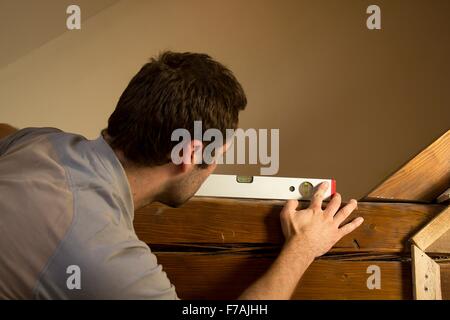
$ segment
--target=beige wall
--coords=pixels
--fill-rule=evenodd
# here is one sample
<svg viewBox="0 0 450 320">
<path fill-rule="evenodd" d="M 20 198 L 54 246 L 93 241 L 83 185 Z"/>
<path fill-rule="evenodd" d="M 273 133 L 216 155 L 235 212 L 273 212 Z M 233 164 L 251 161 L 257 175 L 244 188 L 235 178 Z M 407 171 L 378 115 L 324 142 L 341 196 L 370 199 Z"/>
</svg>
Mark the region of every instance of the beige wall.
<svg viewBox="0 0 450 320">
<path fill-rule="evenodd" d="M 241 118 L 241 127 L 280 128 L 280 176 L 336 178 L 344 198 L 361 197 L 384 178 L 450 127 L 450 36 L 450 1 L 376 1 L 382 10 L 382 31 L 369 31 L 365 26 L 365 10 L 371 1 L 230 0 L 226 1 L 195 0 L 145 1 L 122 0 L 85 21 L 81 31 L 69 31 L 0 70 L 0 121 L 20 126 L 54 126 L 94 138 L 103 127 L 119 96 L 131 77 L 148 58 L 165 49 L 206 52 L 230 67 L 242 83 L 248 95 L 249 103 Z M 257 167 L 222 167 L 220 172 L 258 174 Z M 14 32 L 15 24 L 20 24 L 20 15 L 16 20 L 0 26 Z"/>
<path fill-rule="evenodd" d="M 66 22 L 66 8 L 73 3 L 75 3 L 83 8 L 81 16 L 82 21 L 86 20 L 107 7 L 119 1 L 120 0 L 78 0 L 75 2 L 71 0 L 0 0 L 0 38 L 2 41 L 2 50 L 0 50 L 0 68 L 18 59 L 54 38 L 67 31 Z"/>
</svg>

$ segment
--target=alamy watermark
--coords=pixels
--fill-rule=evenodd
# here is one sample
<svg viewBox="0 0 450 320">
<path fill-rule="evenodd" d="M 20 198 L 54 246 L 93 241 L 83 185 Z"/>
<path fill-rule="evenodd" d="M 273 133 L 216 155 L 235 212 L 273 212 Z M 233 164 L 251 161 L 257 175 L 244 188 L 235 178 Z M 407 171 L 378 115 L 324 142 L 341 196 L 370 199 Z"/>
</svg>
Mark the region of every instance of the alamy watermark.
<svg viewBox="0 0 450 320">
<path fill-rule="evenodd" d="M 381 289 L 381 270 L 379 266 L 377 265 L 369 265 L 367 268 L 366 273 L 370 274 L 370 275 L 367 279 L 366 284 L 368 289 L 371 290 L 377 289 Z"/>
<path fill-rule="evenodd" d="M 68 30 L 80 30 L 81 28 L 81 8 L 77 5 L 69 5 L 66 10 L 66 13 L 69 15 L 66 20 L 66 26 Z"/>
<path fill-rule="evenodd" d="M 79 266 L 77 265 L 69 265 L 66 269 L 66 273 L 70 275 L 66 278 L 66 285 L 69 290 L 81 290 L 81 270 Z"/>
<path fill-rule="evenodd" d="M 66 26 L 68 30 L 81 30 L 81 10 L 80 6 L 72 4 L 66 8 L 66 13 L 69 15 L 66 19 Z M 381 30 L 381 8 L 377 5 L 369 5 L 366 10 L 366 13 L 371 15 L 366 19 L 366 25 L 369 30 Z"/>
<path fill-rule="evenodd" d="M 194 163 L 199 164 L 203 163 L 210 164 L 214 163 L 221 164 L 260 164 L 264 166 L 260 168 L 260 175 L 274 175 L 278 173 L 279 167 L 279 129 L 255 129 L 251 128 L 244 131 L 242 128 L 234 129 L 226 129 L 224 138 L 222 131 L 214 128 L 208 128 L 203 134 L 202 121 L 194 121 L 194 137 L 191 137 L 191 133 L 186 129 L 180 128 L 173 131 L 170 140 L 180 142 L 173 147 L 171 154 L 173 164 L 190 163 L 191 161 L 189 149 L 192 143 L 198 142 L 195 145 L 195 152 Z M 270 137 L 270 155 L 269 152 L 269 135 Z M 228 149 L 223 150 L 225 144 Z M 205 146 L 203 146 L 203 142 L 207 142 Z M 248 141 L 248 153 L 246 147 Z M 246 160 L 248 154 L 248 162 Z"/>
</svg>

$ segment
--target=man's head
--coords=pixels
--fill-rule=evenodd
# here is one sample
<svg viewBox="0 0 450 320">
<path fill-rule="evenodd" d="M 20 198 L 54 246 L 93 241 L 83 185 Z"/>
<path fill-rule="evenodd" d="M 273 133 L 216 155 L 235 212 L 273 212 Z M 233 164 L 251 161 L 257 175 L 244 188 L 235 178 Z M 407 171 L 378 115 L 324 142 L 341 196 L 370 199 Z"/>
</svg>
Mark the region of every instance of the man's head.
<svg viewBox="0 0 450 320">
<path fill-rule="evenodd" d="M 205 54 L 165 52 L 156 58 L 150 59 L 133 78 L 121 96 L 115 110 L 110 117 L 106 131 L 109 143 L 114 150 L 119 150 L 128 164 L 141 168 L 165 167 L 170 174 L 170 178 L 158 196 L 158 200 L 172 206 L 180 205 L 194 195 L 202 183 L 215 168 L 215 164 L 207 165 L 194 165 L 195 149 L 200 141 L 192 141 L 187 157 L 192 159 L 191 164 L 184 163 L 179 165 L 172 164 L 170 154 L 177 141 L 171 141 L 172 132 L 177 129 L 187 129 L 194 138 L 194 121 L 202 121 L 202 133 L 211 128 L 219 129 L 226 138 L 226 129 L 236 129 L 239 112 L 245 108 L 247 101 L 243 89 L 230 70 Z"/>
</svg>

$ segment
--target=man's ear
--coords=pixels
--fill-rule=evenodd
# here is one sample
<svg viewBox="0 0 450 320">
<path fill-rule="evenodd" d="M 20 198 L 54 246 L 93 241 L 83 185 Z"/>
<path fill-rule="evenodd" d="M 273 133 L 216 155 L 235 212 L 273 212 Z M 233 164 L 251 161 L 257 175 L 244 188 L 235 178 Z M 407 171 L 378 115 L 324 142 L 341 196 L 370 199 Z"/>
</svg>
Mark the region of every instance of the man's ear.
<svg viewBox="0 0 450 320">
<path fill-rule="evenodd" d="M 192 140 L 183 147 L 182 163 L 179 165 L 182 172 L 188 172 L 194 169 L 196 165 L 202 163 L 203 155 L 203 142 L 199 140 Z"/>
</svg>

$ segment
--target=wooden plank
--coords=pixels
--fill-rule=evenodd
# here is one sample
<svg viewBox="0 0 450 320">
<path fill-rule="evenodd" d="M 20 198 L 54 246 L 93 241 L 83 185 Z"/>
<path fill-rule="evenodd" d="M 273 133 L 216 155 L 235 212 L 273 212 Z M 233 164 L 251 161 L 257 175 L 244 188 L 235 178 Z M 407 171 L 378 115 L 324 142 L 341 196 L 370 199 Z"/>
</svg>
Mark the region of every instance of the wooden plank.
<svg viewBox="0 0 450 320">
<path fill-rule="evenodd" d="M 294 294 L 292 299 L 412 299 L 411 272 L 410 263 L 398 261 L 379 261 L 375 260 L 363 261 L 349 261 L 318 259 L 309 268 L 300 282 Z M 156 253 L 159 262 L 176 288 L 180 299 L 235 299 L 252 283 L 262 275 L 270 265 L 275 257 L 271 255 L 225 254 L 172 253 Z M 367 285 L 368 277 L 372 275 L 367 272 L 368 267 L 374 265 L 380 267 L 381 283 L 380 289 L 369 289 Z"/>
<path fill-rule="evenodd" d="M 450 263 L 449 261 L 441 262 L 437 261 L 440 267 L 441 289 L 442 295 L 443 300 L 450 300 Z"/>
<path fill-rule="evenodd" d="M 450 253 L 450 242 L 448 242 L 448 236 L 444 236 L 447 233 L 450 229 L 450 206 L 449 206 L 439 214 L 423 228 L 416 234 L 412 237 L 412 241 L 423 251 L 428 252 L 429 249 L 435 250 L 438 248 L 439 251 L 445 253 Z M 435 243 L 434 247 L 431 246 Z M 439 240 L 440 239 L 438 244 L 437 241 Z M 443 237 L 441 240 L 442 235 Z"/>
<path fill-rule="evenodd" d="M 238 244 L 281 245 L 284 240 L 279 221 L 279 213 L 284 202 L 278 201 L 263 201 L 202 198 L 194 198 L 182 207 L 177 209 L 172 208 L 159 204 L 153 204 L 137 211 L 135 215 L 134 225 L 139 238 L 148 244 L 210 244 L 214 246 Z M 410 248 L 408 241 L 423 226 L 445 207 L 437 204 L 431 205 L 396 203 L 358 203 L 358 209 L 348 219 L 360 216 L 364 217 L 365 221 L 363 225 L 337 243 L 331 252 L 409 252 Z M 301 207 L 306 207 L 309 202 L 301 202 Z"/>
<path fill-rule="evenodd" d="M 415 245 L 412 245 L 411 252 L 412 250 L 412 264 L 413 286 L 414 299 L 419 300 L 442 300 L 440 273 L 440 266 Z"/>
<path fill-rule="evenodd" d="M 7 124 L 1 123 L 0 124 L 0 139 L 1 139 L 17 131 L 17 129 Z"/>
<path fill-rule="evenodd" d="M 447 231 L 427 248 L 425 252 L 429 253 L 440 254 L 450 254 L 450 231 Z"/>
<path fill-rule="evenodd" d="M 402 167 L 390 176 L 361 200 L 365 201 L 390 200 L 415 201 L 430 202 L 436 199 L 445 190 L 450 186 L 450 129 L 439 138 Z"/>
</svg>

